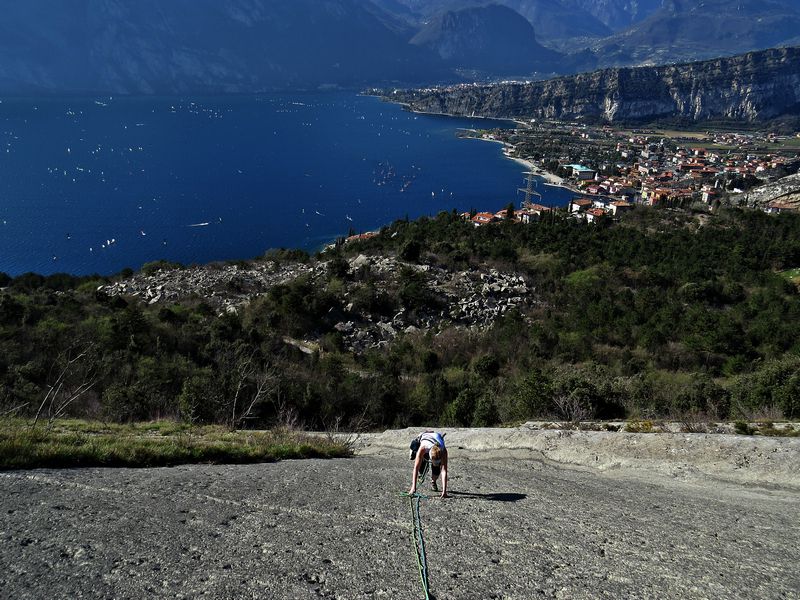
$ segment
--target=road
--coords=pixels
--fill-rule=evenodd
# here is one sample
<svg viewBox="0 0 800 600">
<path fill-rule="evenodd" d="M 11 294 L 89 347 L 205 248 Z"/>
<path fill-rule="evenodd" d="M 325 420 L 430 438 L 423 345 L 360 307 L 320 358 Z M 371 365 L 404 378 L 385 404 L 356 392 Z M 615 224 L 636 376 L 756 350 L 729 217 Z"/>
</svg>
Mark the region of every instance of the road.
<svg viewBox="0 0 800 600">
<path fill-rule="evenodd" d="M 108 469 L 44 470 L 0 473 L 0 598 L 116 598 L 411 599 L 423 597 L 412 541 L 409 501 L 399 495 L 409 484 L 410 464 L 404 455 L 386 453 L 345 459 L 292 461 L 248 466 L 188 466 L 158 469 Z M 763 489 L 710 481 L 686 483 L 659 475 L 651 477 L 626 471 L 601 472 L 552 464 L 533 455 L 488 459 L 451 450 L 451 498 L 423 500 L 421 510 L 433 596 L 438 600 L 562 598 L 726 598 L 800 598 L 800 492 L 785 488 Z"/>
</svg>

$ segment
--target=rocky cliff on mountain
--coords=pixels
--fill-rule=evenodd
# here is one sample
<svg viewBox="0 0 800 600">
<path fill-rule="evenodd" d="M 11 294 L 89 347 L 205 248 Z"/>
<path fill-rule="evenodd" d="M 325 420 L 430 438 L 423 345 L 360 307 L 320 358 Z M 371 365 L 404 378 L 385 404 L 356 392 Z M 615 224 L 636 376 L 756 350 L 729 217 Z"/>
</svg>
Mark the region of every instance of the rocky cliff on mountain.
<svg viewBox="0 0 800 600">
<path fill-rule="evenodd" d="M 740 205 L 779 212 L 783 209 L 796 210 L 800 209 L 800 173 L 795 173 L 746 192 L 732 196 L 731 202 L 736 205 Z"/>
<path fill-rule="evenodd" d="M 406 104 L 414 111 L 505 118 L 535 118 L 558 119 L 590 118 L 612 122 L 646 120 L 674 117 L 696 120 L 726 119 L 760 121 L 800 112 L 800 46 L 756 52 L 723 59 L 659 67 L 615 68 L 548 80 L 522 84 L 469 85 L 409 91 L 397 90 L 384 93 L 388 100 Z"/>
</svg>

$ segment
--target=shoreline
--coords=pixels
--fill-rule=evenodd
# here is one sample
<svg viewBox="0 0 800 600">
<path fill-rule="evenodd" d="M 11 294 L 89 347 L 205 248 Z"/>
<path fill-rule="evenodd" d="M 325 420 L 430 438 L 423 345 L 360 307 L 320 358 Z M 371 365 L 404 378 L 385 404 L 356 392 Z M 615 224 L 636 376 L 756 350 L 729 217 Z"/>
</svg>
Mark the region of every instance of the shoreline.
<svg viewBox="0 0 800 600">
<path fill-rule="evenodd" d="M 566 184 L 564 179 L 553 173 L 544 170 L 538 167 L 532 161 L 515 156 L 510 155 L 505 150 L 503 154 L 506 159 L 511 160 L 525 167 L 536 176 L 544 180 L 545 184 L 554 187 L 559 187 L 579 195 L 586 195 L 580 190 Z M 504 141 L 495 139 L 490 139 L 483 137 L 470 137 L 464 139 L 471 139 L 501 144 L 505 148 L 515 149 L 514 145 Z M 476 131 L 474 130 L 462 130 L 465 131 Z"/>
<path fill-rule="evenodd" d="M 469 119 L 499 121 L 511 122 L 517 125 L 524 125 L 524 122 L 512 117 L 494 117 L 479 115 L 459 115 L 450 113 L 430 111 L 424 111 L 413 108 L 412 105 L 407 102 L 393 100 L 386 96 L 374 96 L 382 101 L 397 105 L 411 113 L 420 115 L 446 117 L 460 119 Z"/>
<path fill-rule="evenodd" d="M 544 180 L 546 185 L 560 187 L 578 195 L 583 195 L 583 192 L 571 186 L 566 184 L 564 179 L 554 174 L 536 167 L 531 161 L 518 157 L 511 156 L 504 151 L 505 158 L 512 160 L 524 166 L 536 176 L 540 177 Z M 454 118 L 480 119 L 513 122 L 517 127 L 522 126 L 527 126 L 527 123 L 517 118 L 504 118 L 480 116 L 476 116 L 456 115 L 448 113 L 427 111 L 423 111 L 415 109 L 409 103 L 405 102 L 395 101 L 383 96 L 382 100 L 399 105 L 404 109 L 414 114 L 434 116 L 442 116 Z M 515 146 L 501 140 L 489 139 L 482 137 L 471 137 L 470 139 L 499 143 L 506 148 L 515 149 Z M 478 131 L 473 129 L 463 129 L 463 131 Z"/>
<path fill-rule="evenodd" d="M 515 156 L 510 156 L 508 152 L 504 151 L 504 157 L 514 161 L 526 168 L 536 176 L 544 180 L 544 184 L 553 187 L 559 187 L 579 196 L 592 196 L 584 191 L 566 183 L 564 178 L 535 166 L 531 161 Z M 518 118 L 509 118 L 496 117 L 457 115 L 448 113 L 416 110 L 409 103 L 393 100 L 385 96 L 377 96 L 383 101 L 399 105 L 405 110 L 415 114 L 433 116 L 442 116 L 454 118 L 480 119 L 512 122 L 518 127 L 527 127 L 529 123 Z M 468 137 L 476 140 L 499 143 L 506 149 L 517 149 L 514 145 L 502 140 L 492 139 L 481 137 Z M 613 199 L 618 197 L 609 194 L 601 197 Z M 461 128 L 462 131 L 478 132 L 474 129 Z"/>
<path fill-rule="evenodd" d="M 554 174 L 543 170 L 535 165 L 531 162 L 525 159 L 517 157 L 508 156 L 506 157 L 522 165 L 523 165 L 531 171 L 534 175 L 543 179 L 546 185 L 553 187 L 559 187 L 581 196 L 585 196 L 586 193 L 565 183 L 564 179 Z"/>
</svg>

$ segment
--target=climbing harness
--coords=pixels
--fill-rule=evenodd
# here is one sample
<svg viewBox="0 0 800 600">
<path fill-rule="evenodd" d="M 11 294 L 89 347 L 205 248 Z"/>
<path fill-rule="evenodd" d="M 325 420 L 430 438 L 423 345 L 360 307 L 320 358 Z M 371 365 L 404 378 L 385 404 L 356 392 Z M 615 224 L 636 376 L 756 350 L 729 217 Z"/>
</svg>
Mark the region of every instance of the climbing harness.
<svg viewBox="0 0 800 600">
<path fill-rule="evenodd" d="M 428 570 L 420 511 L 420 501 L 423 499 L 428 499 L 428 496 L 416 492 L 413 494 L 404 493 L 403 495 L 409 498 L 410 507 L 412 515 L 412 540 L 414 545 L 422 587 L 424 594 L 424 600 L 431 600 L 428 577 Z M 422 484 L 429 469 L 430 462 L 427 458 L 424 462 L 423 470 L 418 474 L 418 485 Z"/>
</svg>

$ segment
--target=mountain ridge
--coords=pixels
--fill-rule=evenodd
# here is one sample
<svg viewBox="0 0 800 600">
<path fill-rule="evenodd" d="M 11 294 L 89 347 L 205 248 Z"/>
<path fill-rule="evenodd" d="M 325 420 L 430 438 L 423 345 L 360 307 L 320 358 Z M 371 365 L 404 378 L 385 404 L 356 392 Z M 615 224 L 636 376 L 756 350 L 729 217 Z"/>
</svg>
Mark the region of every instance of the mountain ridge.
<svg viewBox="0 0 800 600">
<path fill-rule="evenodd" d="M 323 4 L 312 0 L 174 0 L 166 4 L 155 0 L 138 0 L 135 5 L 125 0 L 78 0 L 50 2 L 33 0 L 6 8 L 0 30 L 0 93 L 110 93 L 125 94 L 194 93 L 248 93 L 270 89 L 315 87 L 326 83 L 357 87 L 376 80 L 425 81 L 448 77 L 446 72 L 427 50 L 407 44 L 407 31 L 388 13 L 381 13 L 376 5 L 365 11 L 362 0 L 327 0 Z"/>
<path fill-rule="evenodd" d="M 614 68 L 530 83 L 511 83 L 479 86 L 469 85 L 428 90 L 396 91 L 384 94 L 387 99 L 405 104 L 414 111 L 502 118 L 537 118 L 560 119 L 589 118 L 615 122 L 681 117 L 697 121 L 716 119 L 735 119 L 747 121 L 761 121 L 787 115 L 800 114 L 800 46 L 747 53 L 733 57 L 670 66 Z"/>
<path fill-rule="evenodd" d="M 556 73 L 568 74 L 597 68 L 686 62 L 800 42 L 800 8 L 787 0 L 706 0 L 701 3 L 675 0 L 257 0 L 87 0 L 31 0 L 6 6 L 0 26 L 0 95 L 71 94 L 180 94 L 255 93 L 282 89 L 357 88 L 380 85 L 417 86 L 464 81 L 490 81 L 511 76 L 529 80 Z"/>
<path fill-rule="evenodd" d="M 665 0 L 661 8 L 650 13 L 646 18 L 607 38 L 591 44 L 591 50 L 597 58 L 598 67 L 666 64 L 670 63 L 703 60 L 780 46 L 795 39 L 800 28 L 800 9 L 784 0 L 741 0 L 735 3 L 728 0 L 706 0 L 700 3 L 677 0 Z"/>
<path fill-rule="evenodd" d="M 461 69 L 476 69 L 497 74 L 517 74 L 538 71 L 552 71 L 561 55 L 539 44 L 532 26 L 523 16 L 508 7 L 496 4 L 469 8 L 443 12 L 432 19 L 411 39 L 410 44 L 430 49 L 438 54 L 445 63 Z"/>
</svg>

